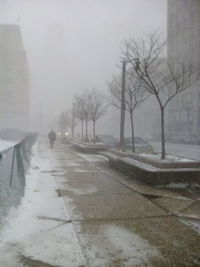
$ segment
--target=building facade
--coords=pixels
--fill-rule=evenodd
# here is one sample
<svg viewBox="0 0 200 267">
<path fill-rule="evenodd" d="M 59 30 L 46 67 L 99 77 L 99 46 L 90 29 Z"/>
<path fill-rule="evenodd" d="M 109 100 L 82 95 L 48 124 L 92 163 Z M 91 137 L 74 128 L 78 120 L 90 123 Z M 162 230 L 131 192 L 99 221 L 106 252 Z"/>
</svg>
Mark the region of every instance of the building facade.
<svg viewBox="0 0 200 267">
<path fill-rule="evenodd" d="M 0 128 L 15 128 L 27 130 L 29 126 L 29 75 L 27 59 L 25 51 L 23 45 L 21 33 L 19 25 L 0 25 L 0 91 Z"/>
<path fill-rule="evenodd" d="M 168 58 L 181 63 L 195 66 L 200 64 L 200 0 L 168 0 L 168 38 L 167 42 L 168 48 Z M 197 82 L 181 94 L 176 96 L 170 104 L 168 114 L 168 132 L 172 134 L 184 134 L 197 136 L 200 140 L 200 83 L 198 80 Z"/>
</svg>

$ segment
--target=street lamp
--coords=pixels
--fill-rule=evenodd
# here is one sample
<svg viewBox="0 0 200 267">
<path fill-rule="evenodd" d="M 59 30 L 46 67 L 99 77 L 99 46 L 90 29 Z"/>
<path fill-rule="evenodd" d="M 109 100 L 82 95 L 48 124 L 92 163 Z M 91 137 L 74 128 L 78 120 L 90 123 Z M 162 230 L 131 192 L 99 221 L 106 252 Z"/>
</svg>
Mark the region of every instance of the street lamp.
<svg viewBox="0 0 200 267">
<path fill-rule="evenodd" d="M 132 61 L 124 59 L 120 62 L 122 62 L 122 79 L 121 96 L 121 108 L 120 125 L 120 136 L 119 145 L 121 149 L 124 149 L 124 133 L 125 117 L 125 97 L 126 81 L 126 64 Z"/>
<path fill-rule="evenodd" d="M 75 104 L 73 101 L 72 114 L 72 138 L 74 138 L 74 134 L 75 122 Z"/>
</svg>

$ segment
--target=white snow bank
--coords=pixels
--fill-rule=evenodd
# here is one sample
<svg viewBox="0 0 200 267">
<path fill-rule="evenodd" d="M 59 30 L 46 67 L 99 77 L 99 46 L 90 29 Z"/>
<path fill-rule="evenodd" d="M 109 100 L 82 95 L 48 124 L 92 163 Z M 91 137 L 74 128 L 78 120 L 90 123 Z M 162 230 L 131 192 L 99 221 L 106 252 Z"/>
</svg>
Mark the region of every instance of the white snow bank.
<svg viewBox="0 0 200 267">
<path fill-rule="evenodd" d="M 26 178 L 26 191 L 20 207 L 11 211 L 7 219 L 7 223 L 0 235 L 0 266 L 9 267 L 18 267 L 22 266 L 19 260 L 21 255 L 45 262 L 53 265 L 66 266 L 77 266 L 85 264 L 79 244 L 72 225 L 69 221 L 68 223 L 69 218 L 62 198 L 59 198 L 56 191 L 57 187 L 52 174 L 40 172 L 43 171 L 51 171 L 51 166 L 48 160 L 39 158 L 35 150 L 29 173 Z"/>
<path fill-rule="evenodd" d="M 13 142 L 5 141 L 1 139 L 0 140 L 0 152 L 14 146 L 16 144 Z"/>
</svg>

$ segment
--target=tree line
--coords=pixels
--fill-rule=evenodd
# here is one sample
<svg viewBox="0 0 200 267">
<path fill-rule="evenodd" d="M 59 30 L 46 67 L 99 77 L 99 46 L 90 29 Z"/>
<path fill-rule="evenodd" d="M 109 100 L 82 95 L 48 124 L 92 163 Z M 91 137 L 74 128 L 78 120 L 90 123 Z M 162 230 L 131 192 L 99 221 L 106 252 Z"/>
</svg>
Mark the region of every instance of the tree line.
<svg viewBox="0 0 200 267">
<path fill-rule="evenodd" d="M 90 90 L 85 90 L 82 94 L 78 94 L 74 96 L 73 106 L 71 111 L 67 112 L 63 112 L 61 113 L 60 120 L 63 116 L 64 113 L 66 118 L 64 121 L 64 125 L 70 125 L 71 129 L 72 137 L 74 137 L 74 128 L 77 122 L 77 119 L 80 123 L 81 127 L 81 139 L 84 141 L 88 142 L 89 140 L 89 122 L 92 122 L 92 140 L 95 144 L 97 139 L 96 136 L 96 123 L 106 112 L 108 105 L 106 96 L 96 89 L 95 88 Z"/>
<path fill-rule="evenodd" d="M 196 66 L 190 62 L 181 62 L 177 57 L 173 58 L 168 58 L 165 56 L 166 46 L 166 41 L 163 41 L 160 35 L 156 32 L 144 36 L 141 40 L 130 38 L 124 41 L 122 45 L 122 53 L 121 53 L 123 60 L 128 66 L 125 71 L 126 82 L 125 83 L 125 93 L 124 95 L 125 109 L 130 115 L 130 119 L 132 134 L 132 149 L 135 153 L 134 138 L 134 111 L 142 104 L 143 104 L 148 97 L 153 96 L 156 100 L 160 109 L 161 121 L 160 120 L 161 138 L 161 159 L 165 159 L 166 155 L 165 144 L 165 112 L 166 108 L 173 98 L 187 89 L 192 86 L 192 84 L 196 82 L 199 77 L 199 66 Z M 112 97 L 112 104 L 121 109 L 122 95 L 121 90 L 123 80 L 118 76 L 114 76 L 112 80 L 109 84 L 109 90 Z"/>
<path fill-rule="evenodd" d="M 165 112 L 166 108 L 173 98 L 187 89 L 199 78 L 199 66 L 195 66 L 189 62 L 182 62 L 177 58 L 168 58 L 165 56 L 166 52 L 166 43 L 157 32 L 146 35 L 141 39 L 130 38 L 122 42 L 121 56 L 123 63 L 124 75 L 119 74 L 113 76 L 112 80 L 108 83 L 108 87 L 109 97 L 104 95 L 99 91 L 95 89 L 87 90 L 80 94 L 74 96 L 73 108 L 70 114 L 71 119 L 66 119 L 71 122 L 72 133 L 74 133 L 75 122 L 75 118 L 79 120 L 81 125 L 81 139 L 87 142 L 89 140 L 88 131 L 88 123 L 92 122 L 93 143 L 96 143 L 96 123 L 106 112 L 108 105 L 112 105 L 121 110 L 123 107 L 129 114 L 132 136 L 132 151 L 135 152 L 135 128 L 134 124 L 135 112 L 140 105 L 145 105 L 145 101 L 151 96 L 155 98 L 160 110 L 161 148 L 162 148 L 161 159 L 165 159 L 166 154 L 165 145 Z M 63 114 L 63 118 L 66 116 Z"/>
</svg>

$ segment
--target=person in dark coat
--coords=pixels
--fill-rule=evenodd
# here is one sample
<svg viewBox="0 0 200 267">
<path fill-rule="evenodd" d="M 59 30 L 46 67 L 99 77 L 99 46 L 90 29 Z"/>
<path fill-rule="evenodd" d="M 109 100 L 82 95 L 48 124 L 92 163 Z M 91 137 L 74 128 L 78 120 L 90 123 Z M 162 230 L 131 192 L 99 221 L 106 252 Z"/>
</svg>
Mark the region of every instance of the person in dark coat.
<svg viewBox="0 0 200 267">
<path fill-rule="evenodd" d="M 56 134 L 53 130 L 52 128 L 48 135 L 49 140 L 50 144 L 50 148 L 53 148 L 54 143 L 56 139 Z"/>
</svg>

